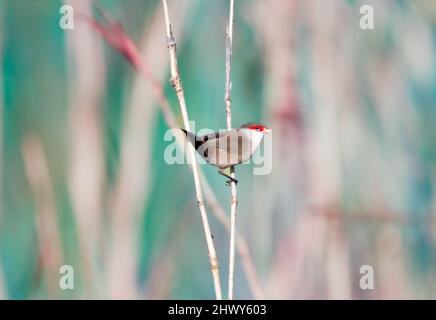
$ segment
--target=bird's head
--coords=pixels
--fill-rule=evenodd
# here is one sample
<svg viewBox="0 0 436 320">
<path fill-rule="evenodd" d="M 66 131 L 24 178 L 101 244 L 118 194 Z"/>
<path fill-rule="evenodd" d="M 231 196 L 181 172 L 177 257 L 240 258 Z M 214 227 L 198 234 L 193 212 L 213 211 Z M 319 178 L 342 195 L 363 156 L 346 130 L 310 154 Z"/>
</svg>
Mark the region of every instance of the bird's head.
<svg viewBox="0 0 436 320">
<path fill-rule="evenodd" d="M 256 132 L 261 132 L 259 133 L 265 134 L 270 133 L 272 130 L 265 125 L 260 123 L 249 122 L 251 123 L 247 123 L 241 126 L 241 128 L 244 128 L 252 130 Z"/>
</svg>

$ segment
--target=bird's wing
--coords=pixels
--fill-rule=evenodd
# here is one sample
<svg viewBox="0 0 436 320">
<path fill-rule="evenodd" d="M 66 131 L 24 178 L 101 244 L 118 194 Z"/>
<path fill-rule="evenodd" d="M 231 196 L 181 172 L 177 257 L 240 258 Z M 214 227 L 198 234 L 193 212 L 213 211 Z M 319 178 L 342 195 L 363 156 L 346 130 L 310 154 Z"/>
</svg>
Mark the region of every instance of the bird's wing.
<svg viewBox="0 0 436 320">
<path fill-rule="evenodd" d="M 198 138 L 200 144 L 197 149 L 198 153 L 204 157 L 208 162 L 221 168 L 225 168 L 248 160 L 251 155 L 250 148 L 250 139 L 245 133 L 237 129 L 231 129 L 233 130 L 222 131 L 205 135 Z"/>
</svg>

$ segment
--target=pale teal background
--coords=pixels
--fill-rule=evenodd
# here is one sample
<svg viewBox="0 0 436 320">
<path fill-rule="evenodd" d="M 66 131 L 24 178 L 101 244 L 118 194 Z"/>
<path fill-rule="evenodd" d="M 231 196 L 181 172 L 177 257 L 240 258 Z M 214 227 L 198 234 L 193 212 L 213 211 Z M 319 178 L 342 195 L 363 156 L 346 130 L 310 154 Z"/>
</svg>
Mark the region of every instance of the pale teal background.
<svg viewBox="0 0 436 320">
<path fill-rule="evenodd" d="M 436 4 L 432 1 L 369 1 L 375 8 L 375 31 L 362 31 L 359 27 L 359 8 L 365 1 L 236 0 L 233 71 L 233 121 L 235 125 L 253 121 L 262 121 L 273 128 L 273 172 L 267 176 L 253 176 L 249 166 L 237 169 L 239 183 L 238 231 L 246 238 L 265 298 L 344 298 L 365 299 L 388 298 L 436 298 L 435 248 L 436 182 Z M 102 175 L 98 242 L 82 239 L 77 227 L 77 214 L 70 188 L 73 157 L 71 113 L 73 97 L 67 33 L 59 27 L 59 0 L 0 0 L 0 33 L 1 133 L 0 297 L 9 299 L 96 298 L 210 299 L 214 297 L 203 232 L 196 204 L 192 176 L 188 166 L 169 166 L 163 160 L 163 135 L 168 128 L 160 112 L 152 120 L 154 129 L 138 134 L 151 134 L 146 145 L 138 143 L 137 150 L 151 153 L 144 180 L 148 188 L 127 191 L 142 197 L 136 223 L 125 218 L 126 228 L 117 240 L 132 237 L 134 245 L 113 246 L 112 194 L 120 168 L 123 129 L 130 124 L 126 118 L 136 72 L 122 56 L 100 39 L 103 50 L 102 63 L 106 69 L 101 82 L 103 88 L 95 108 L 101 142 L 99 163 Z M 190 1 L 178 47 L 180 69 L 191 119 L 196 121 L 196 128 L 225 128 L 224 89 L 224 36 L 228 2 L 216 1 Z M 75 291 L 62 291 L 56 286 L 60 275 L 47 269 L 41 249 L 41 236 L 37 230 L 38 196 L 30 186 L 23 158 L 23 140 L 30 135 L 41 141 L 47 162 L 52 193 L 56 227 L 60 235 L 61 263 L 75 266 Z M 160 1 L 102 0 L 100 4 L 122 23 L 127 33 L 138 44 L 155 17 L 162 14 Z M 207 208 L 219 258 L 224 292 L 227 286 L 228 234 Z M 204 171 L 224 210 L 229 212 L 230 192 L 214 168 L 204 167 Z M 359 288 L 359 267 L 365 264 L 373 265 L 375 273 L 375 290 L 365 292 Z M 237 256 L 235 297 L 249 299 L 253 297 Z M 181 120 L 176 98 L 164 76 L 160 81 L 176 115 Z M 122 268 L 110 274 L 107 257 L 118 250 Z M 82 257 L 86 240 L 92 248 L 91 264 L 86 264 Z M 123 266 L 123 252 L 130 248 L 136 264 Z M 163 33 L 154 43 L 157 49 L 165 46 L 165 39 Z M 134 274 L 134 279 L 117 281 L 124 274 Z M 179 12 L 171 11 L 176 0 L 169 2 L 171 16 L 178 17 Z M 83 275 L 92 270 L 89 280 Z"/>
</svg>

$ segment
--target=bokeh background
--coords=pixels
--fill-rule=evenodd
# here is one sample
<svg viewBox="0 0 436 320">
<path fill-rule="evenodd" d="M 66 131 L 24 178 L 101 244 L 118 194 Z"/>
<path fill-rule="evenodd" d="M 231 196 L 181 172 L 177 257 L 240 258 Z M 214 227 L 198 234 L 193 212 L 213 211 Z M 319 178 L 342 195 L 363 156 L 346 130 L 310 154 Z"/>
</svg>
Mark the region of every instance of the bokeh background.
<svg viewBox="0 0 436 320">
<path fill-rule="evenodd" d="M 240 244 L 236 262 L 235 298 L 338 299 L 436 298 L 436 5 L 435 1 L 279 0 L 236 0 L 233 61 L 233 125 L 259 120 L 273 128 L 272 173 L 265 176 L 253 176 L 251 166 L 237 167 L 239 202 L 237 222 Z M 168 128 L 150 85 L 117 50 L 110 46 L 85 20 L 75 18 L 73 31 L 59 28 L 59 6 L 70 3 L 77 13 L 103 21 L 91 1 L 21 0 L 0 0 L 0 298 L 11 299 L 83 298 L 212 299 L 214 295 L 205 242 L 190 169 L 185 165 L 166 165 L 163 155 L 168 143 L 162 138 Z M 195 120 L 196 128 L 224 128 L 225 29 L 229 1 L 169 0 L 169 9 L 178 44 L 179 65 L 191 120 Z M 98 4 L 119 21 L 138 47 L 151 73 L 162 86 L 180 125 L 182 120 L 170 83 L 161 1 L 101 0 Z M 222 217 L 230 212 L 230 190 L 214 168 L 201 166 L 217 202 L 208 203 L 208 214 L 221 267 L 222 286 L 226 293 L 229 236 Z M 375 11 L 375 30 L 360 30 L 360 5 L 371 4 Z M 71 265 L 74 269 L 74 290 L 60 290 L 60 265 Z M 362 290 L 359 285 L 361 265 L 371 265 L 374 270 L 374 290 Z"/>
</svg>

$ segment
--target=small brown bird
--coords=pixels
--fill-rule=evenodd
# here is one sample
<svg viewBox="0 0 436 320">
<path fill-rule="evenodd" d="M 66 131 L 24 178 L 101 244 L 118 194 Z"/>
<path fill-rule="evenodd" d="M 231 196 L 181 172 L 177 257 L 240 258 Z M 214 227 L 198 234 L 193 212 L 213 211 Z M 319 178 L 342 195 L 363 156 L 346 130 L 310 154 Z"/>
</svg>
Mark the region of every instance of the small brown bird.
<svg viewBox="0 0 436 320">
<path fill-rule="evenodd" d="M 236 129 L 226 130 L 221 131 L 199 136 L 182 129 L 190 143 L 194 146 L 196 150 L 208 163 L 221 169 L 218 172 L 229 179 L 226 184 L 233 182 L 238 183 L 238 181 L 225 173 L 223 170 L 230 167 L 244 162 L 250 159 L 257 149 L 267 133 L 271 132 L 271 129 L 260 123 L 247 123 Z"/>
</svg>

